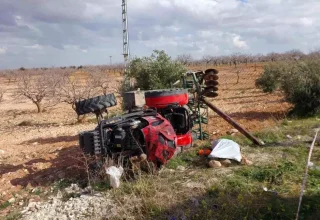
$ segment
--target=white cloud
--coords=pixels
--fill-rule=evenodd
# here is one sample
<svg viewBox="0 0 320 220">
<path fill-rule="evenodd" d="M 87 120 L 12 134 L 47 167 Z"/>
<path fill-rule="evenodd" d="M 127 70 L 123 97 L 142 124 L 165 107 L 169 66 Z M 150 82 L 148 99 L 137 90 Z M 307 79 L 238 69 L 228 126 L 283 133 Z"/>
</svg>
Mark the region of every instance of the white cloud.
<svg viewBox="0 0 320 220">
<path fill-rule="evenodd" d="M 42 46 L 38 44 L 33 44 L 35 45 L 30 45 L 24 46 L 24 48 L 31 49 L 39 50 L 43 49 L 43 46 Z"/>
<path fill-rule="evenodd" d="M 281 52 L 293 49 L 298 49 L 306 52 L 320 46 L 320 7 L 319 0 L 245 0 L 133 0 L 128 2 L 128 6 L 130 41 L 130 48 L 133 55 L 141 56 L 149 55 L 153 49 L 164 49 L 173 57 L 180 54 L 190 54 L 196 58 L 200 58 L 204 55 L 225 55 L 236 52 L 255 53 Z M 0 54 L 10 53 L 10 56 L 1 56 L 0 68 L 17 67 L 21 66 L 30 67 L 48 65 L 62 66 L 71 65 L 104 64 L 112 54 L 114 63 L 123 61 L 122 52 L 122 30 L 121 1 L 107 0 L 66 0 L 44 1 L 32 0 L 24 1 L 0 0 Z M 31 57 L 33 62 L 27 61 L 24 57 Z M 44 59 L 50 55 L 50 60 Z"/>
<path fill-rule="evenodd" d="M 313 24 L 313 19 L 305 17 L 301 18 L 300 17 L 300 21 L 302 25 L 307 26 L 312 26 Z"/>
<path fill-rule="evenodd" d="M 247 48 L 248 46 L 246 42 L 242 40 L 240 40 L 240 36 L 238 35 L 237 35 L 233 37 L 233 43 L 235 47 L 240 48 Z"/>
<path fill-rule="evenodd" d="M 6 49 L 4 48 L 0 48 L 0 55 L 3 55 L 7 53 Z"/>
</svg>

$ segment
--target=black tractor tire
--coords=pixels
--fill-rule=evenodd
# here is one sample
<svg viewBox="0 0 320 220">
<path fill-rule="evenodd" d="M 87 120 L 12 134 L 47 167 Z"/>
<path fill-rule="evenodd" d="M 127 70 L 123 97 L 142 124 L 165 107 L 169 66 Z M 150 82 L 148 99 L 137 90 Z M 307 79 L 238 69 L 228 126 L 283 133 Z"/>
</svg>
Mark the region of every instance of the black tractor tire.
<svg viewBox="0 0 320 220">
<path fill-rule="evenodd" d="M 101 112 L 105 110 L 110 107 L 116 106 L 117 105 L 117 101 L 115 96 L 112 92 L 112 94 L 109 94 L 92 98 L 84 100 L 82 100 L 76 103 L 76 111 L 78 115 L 82 115 L 90 113 Z"/>
</svg>

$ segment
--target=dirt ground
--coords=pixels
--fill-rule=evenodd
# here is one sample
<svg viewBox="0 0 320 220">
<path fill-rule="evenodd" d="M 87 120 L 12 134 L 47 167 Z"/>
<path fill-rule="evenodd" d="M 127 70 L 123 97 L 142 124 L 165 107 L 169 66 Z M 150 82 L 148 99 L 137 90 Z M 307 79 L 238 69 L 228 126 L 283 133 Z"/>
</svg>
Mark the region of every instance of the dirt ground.
<svg viewBox="0 0 320 220">
<path fill-rule="evenodd" d="M 41 199 L 33 189 L 37 188 L 44 192 L 50 188 L 54 182 L 64 178 L 84 178 L 83 165 L 79 159 L 81 153 L 78 147 L 78 133 L 85 130 L 94 129 L 95 123 L 86 122 L 81 124 L 76 124 L 76 115 L 69 104 L 60 104 L 42 113 L 36 113 L 36 107 L 30 101 L 15 97 L 16 83 L 8 83 L 3 77 L 0 81 L 0 87 L 5 89 L 4 99 L 0 106 L 0 204 L 15 197 L 14 207 L 24 206 L 26 197 L 36 200 Z M 283 118 L 290 107 L 283 99 L 282 94 L 265 94 L 255 87 L 254 81 L 262 71 L 261 66 L 256 67 L 248 65 L 239 67 L 219 67 L 220 85 L 219 97 L 212 100 L 215 105 L 225 112 L 250 131 L 256 131 L 263 128 L 273 126 L 279 119 Z M 210 118 L 208 129 L 213 139 L 226 134 L 232 127 L 213 112 L 209 112 Z M 5 216 L 11 207 L 0 210 L 0 215 Z"/>
</svg>

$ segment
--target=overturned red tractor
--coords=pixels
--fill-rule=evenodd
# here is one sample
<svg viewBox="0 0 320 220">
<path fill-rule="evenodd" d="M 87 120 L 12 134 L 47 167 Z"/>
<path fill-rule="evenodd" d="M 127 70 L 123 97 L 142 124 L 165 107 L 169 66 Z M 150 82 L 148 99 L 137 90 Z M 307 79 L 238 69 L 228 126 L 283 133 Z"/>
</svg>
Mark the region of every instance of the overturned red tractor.
<svg viewBox="0 0 320 220">
<path fill-rule="evenodd" d="M 101 114 L 106 111 L 108 107 L 116 106 L 117 102 L 115 96 L 112 94 L 101 96 L 81 101 L 76 104 L 77 114 L 96 113 L 98 120 L 98 125 L 94 130 L 90 131 L 81 132 L 79 136 L 80 148 L 87 154 L 103 157 L 109 157 L 115 160 L 127 160 L 136 156 L 147 155 L 148 161 L 153 162 L 158 168 L 165 164 L 178 152 L 188 147 L 191 147 L 195 140 L 209 137 L 203 131 L 201 127 L 201 121 L 206 121 L 201 114 L 200 106 L 207 105 L 252 140 L 259 145 L 259 141 L 253 137 L 227 116 L 209 102 L 205 97 L 217 97 L 217 70 L 211 69 L 206 71 L 190 72 L 186 73 L 182 78 L 181 83 L 183 88 L 173 89 L 129 92 L 124 95 L 124 103 L 128 112 L 118 117 L 114 117 L 106 120 L 102 120 Z"/>
</svg>

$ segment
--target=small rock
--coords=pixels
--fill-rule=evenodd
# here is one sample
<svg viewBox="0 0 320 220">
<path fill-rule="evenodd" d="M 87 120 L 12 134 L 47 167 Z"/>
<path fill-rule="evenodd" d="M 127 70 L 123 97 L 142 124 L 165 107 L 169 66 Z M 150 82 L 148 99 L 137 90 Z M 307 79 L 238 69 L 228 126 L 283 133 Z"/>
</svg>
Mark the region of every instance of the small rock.
<svg viewBox="0 0 320 220">
<path fill-rule="evenodd" d="M 177 170 L 184 171 L 186 168 L 183 166 L 179 166 L 178 165 Z"/>
<path fill-rule="evenodd" d="M 231 160 L 227 159 L 221 161 L 220 162 L 223 166 L 228 167 L 232 164 Z"/>
<path fill-rule="evenodd" d="M 290 135 L 287 135 L 285 136 L 289 139 L 290 139 L 294 138 Z"/>
<path fill-rule="evenodd" d="M 31 144 L 33 145 L 38 145 L 38 142 L 34 142 L 34 143 Z"/>
<path fill-rule="evenodd" d="M 27 169 L 23 169 L 23 170 L 26 174 L 30 174 L 28 170 Z"/>
<path fill-rule="evenodd" d="M 209 167 L 214 168 L 220 168 L 222 166 L 220 162 L 215 160 L 212 160 L 208 163 Z"/>
<path fill-rule="evenodd" d="M 76 184 L 71 184 L 71 186 L 70 186 L 66 188 L 65 187 L 65 191 L 67 194 L 80 193 L 81 193 L 81 191 L 80 187 Z"/>
<path fill-rule="evenodd" d="M 0 154 L 4 154 L 6 152 L 4 150 L 0 150 Z"/>
<path fill-rule="evenodd" d="M 308 165 L 308 167 L 313 167 L 314 165 L 314 163 L 313 162 L 309 162 Z"/>
<path fill-rule="evenodd" d="M 57 199 L 62 199 L 63 197 L 63 195 L 61 191 L 59 190 L 56 196 Z"/>
<path fill-rule="evenodd" d="M 21 206 L 23 206 L 24 202 L 22 201 L 20 201 L 19 204 Z"/>
<path fill-rule="evenodd" d="M 8 202 L 12 204 L 13 203 L 15 202 L 15 198 L 14 197 L 8 200 Z"/>
<path fill-rule="evenodd" d="M 230 135 L 240 132 L 236 129 L 232 129 L 226 133 L 229 135 Z"/>
<path fill-rule="evenodd" d="M 242 160 L 241 163 L 245 165 L 249 165 L 249 166 L 253 164 L 253 162 L 249 160 L 244 156 L 242 156 Z"/>
</svg>

